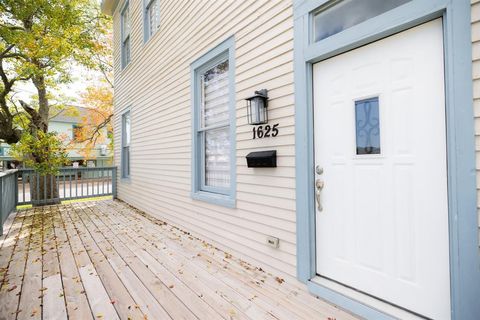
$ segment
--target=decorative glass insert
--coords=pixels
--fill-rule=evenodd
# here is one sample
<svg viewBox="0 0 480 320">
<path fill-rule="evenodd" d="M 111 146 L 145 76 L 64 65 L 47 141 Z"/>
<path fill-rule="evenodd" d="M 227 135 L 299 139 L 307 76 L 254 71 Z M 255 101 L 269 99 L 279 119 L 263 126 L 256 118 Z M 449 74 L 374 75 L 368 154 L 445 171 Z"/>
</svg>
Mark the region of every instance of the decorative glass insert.
<svg viewBox="0 0 480 320">
<path fill-rule="evenodd" d="M 380 154 L 380 148 L 379 105 L 379 101 L 378 97 L 361 100 L 355 102 L 355 115 L 356 137 L 356 152 L 358 155 L 365 154 Z"/>
<path fill-rule="evenodd" d="M 314 41 L 317 42 L 374 17 L 391 10 L 412 0 L 344 0 L 337 3 L 325 9 L 320 11 L 314 15 Z"/>
</svg>

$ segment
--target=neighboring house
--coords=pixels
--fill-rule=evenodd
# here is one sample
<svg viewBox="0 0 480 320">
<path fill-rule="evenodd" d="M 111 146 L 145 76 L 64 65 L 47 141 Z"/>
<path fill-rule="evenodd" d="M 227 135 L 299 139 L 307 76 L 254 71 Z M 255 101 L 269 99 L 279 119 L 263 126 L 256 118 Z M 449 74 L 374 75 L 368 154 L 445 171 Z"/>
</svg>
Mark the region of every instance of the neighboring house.
<svg viewBox="0 0 480 320">
<path fill-rule="evenodd" d="M 52 116 L 49 121 L 49 131 L 57 133 L 60 138 L 65 140 L 65 144 L 70 144 L 71 141 L 75 142 L 75 131 L 81 127 L 82 118 L 87 116 L 88 109 L 76 106 L 70 107 Z M 68 148 L 68 158 L 72 163 L 76 162 L 81 166 L 107 166 L 112 164 L 113 155 L 110 147 L 109 149 L 110 140 L 105 129 L 102 135 L 104 138 L 101 142 L 97 143 L 86 158 L 80 143 L 75 143 Z M 9 153 L 10 145 L 3 143 L 0 146 L 0 162 L 2 162 L 2 168 L 7 169 L 20 166 L 19 164 Z"/>
<path fill-rule="evenodd" d="M 475 132 L 480 132 L 480 120 L 473 117 L 480 116 L 480 1 L 455 0 L 344 0 L 224 1 L 104 0 L 101 7 L 114 17 L 115 109 L 115 162 L 119 167 L 118 197 L 136 207 L 210 241 L 271 272 L 304 283 L 310 292 L 368 319 L 416 318 L 449 319 L 480 319 L 480 279 L 478 221 L 476 204 L 475 155 Z M 268 89 L 268 124 L 250 125 L 247 121 L 247 99 L 260 89 Z M 256 151 L 276 151 L 276 167 L 247 167 L 246 156 Z M 263 166 L 274 163 L 267 153 L 259 160 Z M 260 115 L 254 110 L 249 114 L 258 120 Z"/>
</svg>

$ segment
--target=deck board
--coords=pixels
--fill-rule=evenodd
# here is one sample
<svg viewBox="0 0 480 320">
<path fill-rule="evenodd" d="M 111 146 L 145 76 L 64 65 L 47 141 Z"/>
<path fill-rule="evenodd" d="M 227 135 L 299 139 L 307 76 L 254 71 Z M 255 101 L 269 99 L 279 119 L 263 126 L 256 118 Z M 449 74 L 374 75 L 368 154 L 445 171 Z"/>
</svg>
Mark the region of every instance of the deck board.
<svg viewBox="0 0 480 320">
<path fill-rule="evenodd" d="M 42 265 L 43 221 L 39 214 L 34 214 L 30 243 L 26 265 L 25 274 L 23 281 L 20 298 L 20 303 L 18 309 L 18 319 L 41 319 L 41 312 L 42 298 L 41 294 L 42 284 Z M 30 292 L 38 292 L 37 296 L 32 296 Z"/>
<path fill-rule="evenodd" d="M 120 201 L 104 200 L 103 201 L 74 203 L 20 210 L 6 221 L 3 235 L 0 239 L 0 319 L 197 319 L 201 320 L 266 319 L 300 319 L 351 320 L 355 317 L 311 295 L 301 288 L 249 264 L 179 229 L 135 209 Z"/>
</svg>

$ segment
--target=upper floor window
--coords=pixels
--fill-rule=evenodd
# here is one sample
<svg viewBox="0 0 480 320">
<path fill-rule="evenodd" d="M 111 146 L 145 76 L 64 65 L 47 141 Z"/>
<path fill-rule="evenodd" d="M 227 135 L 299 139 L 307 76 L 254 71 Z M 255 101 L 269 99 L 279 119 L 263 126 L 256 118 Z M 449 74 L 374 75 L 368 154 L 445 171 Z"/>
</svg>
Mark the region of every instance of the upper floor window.
<svg viewBox="0 0 480 320">
<path fill-rule="evenodd" d="M 73 124 L 72 127 L 72 140 L 76 142 L 79 142 L 81 140 L 82 130 L 82 126 L 80 125 Z"/>
<path fill-rule="evenodd" d="M 130 17 L 129 3 L 127 2 L 121 12 L 121 38 L 122 44 L 121 42 L 122 64 L 122 68 L 128 65 L 131 59 L 131 45 L 130 34 L 131 30 Z"/>
<path fill-rule="evenodd" d="M 194 93 L 193 98 L 194 113 L 193 168 L 193 198 L 233 207 L 235 202 L 235 113 L 234 88 L 233 37 L 212 50 L 192 64 Z"/>
<path fill-rule="evenodd" d="M 159 0 L 148 0 L 146 4 L 145 13 L 145 40 L 147 40 L 159 29 L 160 25 L 160 9 Z"/>
</svg>

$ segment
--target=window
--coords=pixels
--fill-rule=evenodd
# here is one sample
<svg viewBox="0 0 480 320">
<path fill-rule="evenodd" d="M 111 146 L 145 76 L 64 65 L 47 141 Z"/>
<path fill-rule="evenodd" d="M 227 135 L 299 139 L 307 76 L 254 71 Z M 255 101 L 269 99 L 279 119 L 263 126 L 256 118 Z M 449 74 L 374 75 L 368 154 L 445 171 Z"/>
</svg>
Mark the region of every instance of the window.
<svg viewBox="0 0 480 320">
<path fill-rule="evenodd" d="M 121 162 L 121 168 L 122 178 L 126 178 L 130 177 L 130 151 L 131 129 L 131 124 L 130 111 L 126 111 L 122 116 L 122 139 Z"/>
<path fill-rule="evenodd" d="M 78 142 L 79 138 L 81 137 L 82 127 L 82 126 L 73 124 L 75 125 L 72 125 L 72 139 L 73 141 Z"/>
<path fill-rule="evenodd" d="M 129 63 L 131 59 L 130 28 L 131 28 L 130 23 L 130 18 L 129 3 L 127 2 L 124 7 L 121 13 L 121 37 L 122 45 L 121 43 L 122 64 L 122 68 L 126 67 Z"/>
<path fill-rule="evenodd" d="M 362 100 L 355 102 L 355 114 L 356 136 L 356 149 L 358 155 L 371 154 L 380 154 L 380 129 L 379 106 L 379 101 L 378 97 Z"/>
<path fill-rule="evenodd" d="M 194 123 L 193 152 L 192 196 L 196 199 L 208 201 L 227 206 L 234 206 L 235 188 L 235 107 L 233 83 L 234 79 L 233 39 L 232 37 L 192 64 L 193 98 Z"/>
<path fill-rule="evenodd" d="M 401 5 L 411 1 L 412 0 L 344 0 L 336 3 L 334 5 L 324 9 L 315 14 L 313 18 L 314 26 L 314 41 L 316 42 L 322 40 L 369 19 L 391 10 Z"/>
<path fill-rule="evenodd" d="M 160 25 L 160 9 L 159 0 L 145 0 L 146 5 L 145 10 L 145 42 L 159 29 Z"/>
</svg>

